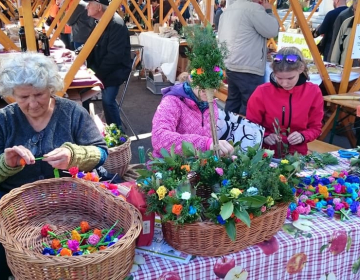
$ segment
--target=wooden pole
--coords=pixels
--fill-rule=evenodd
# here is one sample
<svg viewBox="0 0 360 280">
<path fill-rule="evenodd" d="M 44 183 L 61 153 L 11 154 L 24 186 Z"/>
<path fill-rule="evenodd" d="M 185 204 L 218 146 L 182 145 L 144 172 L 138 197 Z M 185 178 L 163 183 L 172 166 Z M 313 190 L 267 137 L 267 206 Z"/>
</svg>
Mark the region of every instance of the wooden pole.
<svg viewBox="0 0 360 280">
<path fill-rule="evenodd" d="M 336 92 L 334 87 L 331 81 L 328 73 L 325 67 L 322 59 L 320 55 L 317 47 L 306 20 L 298 0 L 290 0 L 291 5 L 293 9 L 293 13 L 294 13 L 297 19 L 304 36 L 304 37 L 312 55 L 314 62 L 318 69 L 323 82 L 326 89 L 329 94 L 335 94 Z"/>
<path fill-rule="evenodd" d="M 64 87 L 63 91 L 65 92 L 69 87 L 73 80 L 78 70 L 83 64 L 95 45 L 98 41 L 100 37 L 115 13 L 122 0 L 113 0 L 108 7 L 97 25 L 86 42 L 79 54 L 74 61 L 71 67 L 67 73 L 64 79 Z"/>
<path fill-rule="evenodd" d="M 208 22 L 211 22 L 211 2 L 214 0 L 202 0 L 205 1 L 206 5 L 206 18 Z"/>
<path fill-rule="evenodd" d="M 1 11 L 0 14 L 0 21 L 4 22 L 6 24 L 11 24 L 11 22 Z"/>
<path fill-rule="evenodd" d="M 153 30 L 153 26 L 151 18 L 152 18 L 152 8 L 150 2 L 151 1 L 146 1 L 147 9 L 147 14 L 148 20 L 150 23 L 148 26 L 148 30 L 151 31 Z"/>
<path fill-rule="evenodd" d="M 23 15 L 26 38 L 27 51 L 32 51 L 37 52 L 37 49 L 35 39 L 35 35 L 33 19 L 32 15 L 31 2 L 30 0 L 22 0 L 21 3 L 22 7 L 19 7 L 19 12 L 20 16 L 21 14 Z"/>
<path fill-rule="evenodd" d="M 182 16 L 176 5 L 172 0 L 168 0 L 174 11 L 176 15 L 179 19 L 179 20 L 183 26 L 186 26 L 187 24 L 183 17 Z"/>
<path fill-rule="evenodd" d="M 352 54 L 352 50 L 354 43 L 355 39 L 355 35 L 357 26 L 360 22 L 359 23 L 360 17 L 360 9 L 359 11 L 360 5 L 360 1 L 358 1 L 355 15 L 354 20 L 349 39 L 348 48 L 346 55 L 344 67 L 342 75 L 342 77 L 338 93 L 346 93 L 348 90 L 348 86 L 351 69 L 352 69 L 353 59 L 351 58 Z"/>
<path fill-rule="evenodd" d="M 315 6 L 312 10 L 310 14 L 309 15 L 306 20 L 308 21 L 306 22 L 309 22 L 314 13 L 318 8 L 319 6 L 322 2 L 322 0 L 318 0 Z"/>
<path fill-rule="evenodd" d="M 207 99 L 209 106 L 210 120 L 210 124 L 211 132 L 213 143 L 213 148 L 214 152 L 218 159 L 219 157 L 220 159 L 220 152 L 219 143 L 217 135 L 216 127 L 216 123 L 214 111 L 213 102 L 214 93 L 214 89 L 206 89 L 206 93 Z"/>
<path fill-rule="evenodd" d="M 209 22 L 204 15 L 198 4 L 196 0 L 190 0 L 190 1 L 193 5 L 194 8 L 196 12 L 199 17 L 200 21 L 205 25 Z"/>
<path fill-rule="evenodd" d="M 20 51 L 19 47 L 16 46 L 5 33 L 1 30 L 0 31 L 0 42 L 4 47 L 7 51 L 13 50 L 18 51 Z"/>
<path fill-rule="evenodd" d="M 71 0 L 65 0 L 62 6 L 59 10 L 52 23 L 46 33 L 47 37 L 50 37 L 56 25 L 57 25 L 57 29 L 59 29 L 58 35 L 59 35 L 61 30 L 57 24 L 60 23 L 60 19 L 64 13 L 69 4 Z M 52 5 L 56 5 L 54 1 L 52 4 Z"/>
<path fill-rule="evenodd" d="M 123 0 L 124 4 L 125 10 L 129 15 L 132 19 L 140 31 L 141 32 L 143 32 L 144 31 L 140 24 L 137 20 L 133 13 L 131 11 L 126 2 L 126 0 Z M 145 22 L 146 26 L 148 23 L 146 20 Z M 135 0 L 131 0 L 133 1 Z"/>
<path fill-rule="evenodd" d="M 41 18 L 38 23 L 37 26 L 38 27 L 42 26 L 43 22 L 44 24 L 45 22 L 48 17 L 50 13 L 51 5 L 52 7 L 51 2 L 51 0 L 48 3 L 48 4 L 44 12 L 42 13 Z"/>
<path fill-rule="evenodd" d="M 162 0 L 160 0 L 159 5 L 159 25 L 162 26 L 163 24 L 163 19 L 164 21 L 163 14 L 163 5 L 164 1 Z M 169 2 L 173 0 L 168 0 Z"/>
</svg>

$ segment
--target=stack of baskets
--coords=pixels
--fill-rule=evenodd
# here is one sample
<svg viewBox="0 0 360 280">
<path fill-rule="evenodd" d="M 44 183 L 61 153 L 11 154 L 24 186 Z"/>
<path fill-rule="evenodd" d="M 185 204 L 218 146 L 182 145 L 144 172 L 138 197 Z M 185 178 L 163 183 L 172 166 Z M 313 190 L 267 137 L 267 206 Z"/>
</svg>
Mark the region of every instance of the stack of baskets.
<svg viewBox="0 0 360 280">
<path fill-rule="evenodd" d="M 63 178 L 39 181 L 14 189 L 0 200 L 0 240 L 6 251 L 8 264 L 15 278 L 23 280 L 46 279 L 82 279 L 86 280 L 113 279 L 124 279 L 130 271 L 135 253 L 135 241 L 140 233 L 142 221 L 139 211 L 133 206 L 116 197 L 110 193 L 85 180 L 69 178 Z M 45 224 L 49 224 L 56 234 L 67 232 L 79 226 L 80 221 L 87 221 L 92 228 L 110 228 L 117 220 L 116 231 L 123 227 L 125 235 L 112 246 L 100 251 L 86 255 L 66 257 L 46 256 L 41 253 L 44 247 L 42 243 L 50 244 L 50 239 L 41 237 L 40 230 Z"/>
<path fill-rule="evenodd" d="M 288 204 L 282 204 L 273 206 L 271 210 L 264 214 L 251 220 L 251 227 L 249 228 L 242 222 L 236 224 L 236 240 L 233 242 L 227 235 L 225 227 L 211 222 L 199 222 L 181 225 L 175 225 L 173 221 L 169 221 L 162 224 L 163 235 L 168 244 L 177 250 L 193 255 L 210 257 L 226 255 L 240 251 L 248 247 L 269 239 L 279 231 L 283 225 L 286 217 Z"/>
<path fill-rule="evenodd" d="M 131 141 L 129 137 L 126 142 L 123 144 L 119 146 L 111 148 L 108 149 L 109 153 L 108 157 L 106 161 L 103 166 L 109 172 L 113 174 L 118 174 L 122 177 L 126 172 L 132 156 L 131 151 Z"/>
</svg>

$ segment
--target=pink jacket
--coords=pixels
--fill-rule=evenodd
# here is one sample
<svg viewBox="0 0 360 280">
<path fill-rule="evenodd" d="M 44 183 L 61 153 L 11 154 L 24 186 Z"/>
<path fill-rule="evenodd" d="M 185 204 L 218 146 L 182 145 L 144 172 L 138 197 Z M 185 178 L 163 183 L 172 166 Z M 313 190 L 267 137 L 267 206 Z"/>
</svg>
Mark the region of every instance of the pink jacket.
<svg viewBox="0 0 360 280">
<path fill-rule="evenodd" d="M 182 141 L 186 141 L 192 143 L 194 147 L 203 151 L 209 150 L 210 146 L 212 142 L 210 124 L 210 116 L 209 109 L 205 110 L 203 114 L 201 112 L 194 101 L 190 99 L 182 97 L 170 95 L 163 96 L 163 98 L 155 113 L 152 123 L 152 135 L 153 157 L 161 157 L 160 150 L 164 148 L 169 151 L 172 145 L 175 144 L 175 153 L 180 154 L 183 152 L 181 147 Z M 214 101 L 215 121 L 218 117 L 218 111 L 216 101 Z"/>
</svg>

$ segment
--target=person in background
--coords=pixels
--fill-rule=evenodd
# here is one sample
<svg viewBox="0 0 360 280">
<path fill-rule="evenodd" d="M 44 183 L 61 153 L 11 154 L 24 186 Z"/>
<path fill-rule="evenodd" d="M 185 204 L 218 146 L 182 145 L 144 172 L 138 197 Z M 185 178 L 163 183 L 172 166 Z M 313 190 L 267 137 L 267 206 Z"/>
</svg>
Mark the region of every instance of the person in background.
<svg viewBox="0 0 360 280">
<path fill-rule="evenodd" d="M 321 133 L 323 114 L 323 98 L 320 88 L 316 85 L 309 82 L 307 65 L 300 50 L 294 47 L 287 47 L 281 49 L 274 57 L 271 66 L 273 70 L 270 77 L 270 82 L 264 84 L 258 87 L 249 99 L 246 116 L 249 121 L 259 124 L 265 127 L 264 143 L 263 146 L 275 151 L 275 157 L 282 157 L 284 154 L 279 155 L 277 145 L 282 142 L 288 146 L 288 152 L 292 154 L 295 152 L 305 155 L 308 153 L 307 143 L 316 139 Z M 278 119 L 279 125 L 280 135 L 275 133 L 274 125 L 277 126 L 275 119 Z"/>
<path fill-rule="evenodd" d="M 226 6 L 226 0 L 221 0 L 220 5 L 218 1 L 219 0 L 216 0 L 215 3 L 215 12 L 214 21 L 214 25 L 216 32 L 218 29 L 219 21 L 221 16 L 223 12 L 223 8 L 224 10 Z"/>
<path fill-rule="evenodd" d="M 70 175 L 61 170 L 67 170 L 71 167 L 77 167 L 82 171 L 90 171 L 104 163 L 108 155 L 106 143 L 87 111 L 75 102 L 64 98 L 57 97 L 55 93 L 63 89 L 63 81 L 58 72 L 58 67 L 52 59 L 41 54 L 35 53 L 19 53 L 15 55 L 10 55 L 8 59 L 2 59 L 0 67 L 0 96 L 11 95 L 16 101 L 0 110 L 0 198 L 13 189 L 35 181 L 54 177 L 54 168 L 58 169 L 61 177 Z M 1 279 L 6 279 L 11 274 L 7 266 L 3 247 L 0 243 L 0 263 Z"/>
<path fill-rule="evenodd" d="M 334 10 L 329 11 L 326 15 L 321 25 L 316 28 L 313 34 L 314 39 L 320 35 L 323 35 L 323 39 L 321 40 L 323 60 L 326 61 L 330 61 L 331 53 L 329 53 L 332 39 L 333 31 L 333 26 L 335 21 L 339 14 L 347 8 L 346 4 L 346 0 L 333 0 L 333 2 Z"/>
<path fill-rule="evenodd" d="M 163 3 L 163 17 L 164 21 L 166 21 L 169 19 L 165 18 L 168 13 L 171 9 L 172 8 L 168 0 L 164 0 Z M 153 23 L 159 23 L 160 19 L 160 14 L 159 16 L 160 10 L 160 6 L 157 1 L 157 6 L 156 6 L 154 11 L 153 14 Z M 154 2 L 155 1 L 151 2 L 154 3 Z"/>
<path fill-rule="evenodd" d="M 190 19 L 190 15 L 189 6 L 187 7 L 186 8 L 183 14 L 182 15 L 185 20 L 185 21 L 189 19 Z M 186 0 L 181 0 L 180 3 L 179 7 L 178 8 L 179 12 L 180 10 L 180 13 L 183 8 L 186 2 Z"/>
<path fill-rule="evenodd" d="M 276 18 L 272 14 L 272 5 L 266 0 L 262 1 L 256 0 L 250 2 L 246 0 L 239 0 L 230 5 L 230 7 L 224 11 L 220 19 L 218 33 L 219 42 L 225 42 L 229 51 L 229 56 L 225 59 L 226 73 L 228 84 L 228 96 L 226 101 L 225 110 L 234 113 L 246 114 L 247 101 L 257 86 L 263 83 L 266 65 L 267 51 L 266 42 L 268 38 L 276 37 L 279 29 L 279 24 Z"/>
<path fill-rule="evenodd" d="M 182 148 L 182 141 L 186 141 L 192 143 L 195 148 L 204 151 L 213 149 L 213 142 L 211 136 L 209 106 L 206 96 L 205 90 L 190 87 L 190 80 L 186 78 L 186 74 L 182 73 L 179 79 L 187 81 L 162 90 L 163 97 L 155 113 L 152 123 L 152 137 L 153 155 L 156 157 L 161 157 L 160 150 L 164 148 L 169 151 L 172 145 L 175 144 L 175 153 L 181 154 Z M 219 140 L 220 154 L 224 155 L 233 153 L 233 146 L 224 140 Z M 216 101 L 214 100 L 215 119 L 217 119 L 218 110 Z"/>
<path fill-rule="evenodd" d="M 353 3 L 353 5 L 349 7 L 340 13 L 336 19 L 334 24 L 333 27 L 333 31 L 331 43 L 329 53 L 329 61 L 331 61 L 331 57 L 335 42 L 341 26 L 344 21 L 349 18 L 354 16 L 354 10 L 356 10 L 356 5 L 357 7 L 358 0 L 354 0 Z"/>
<path fill-rule="evenodd" d="M 132 65 L 130 39 L 128 30 L 122 18 L 116 13 L 115 13 L 90 54 L 87 60 L 87 66 L 92 69 L 104 85 L 104 89 L 102 91 L 102 102 L 106 123 L 109 124 L 115 123 L 119 127 L 121 127 L 121 122 L 119 109 L 116 100 L 120 86 L 127 80 L 130 73 Z M 108 0 L 95 0 L 93 1 L 85 1 L 89 2 L 87 6 L 88 15 L 98 21 L 101 19 L 109 4 Z"/>
<path fill-rule="evenodd" d="M 87 11 L 86 8 L 87 4 L 85 1 L 81 0 L 71 16 L 70 17 L 68 21 L 68 25 L 72 27 L 72 41 L 74 45 L 74 49 L 76 49 L 83 45 L 89 37 L 93 30 L 95 26 L 95 20 L 87 15 Z"/>
</svg>

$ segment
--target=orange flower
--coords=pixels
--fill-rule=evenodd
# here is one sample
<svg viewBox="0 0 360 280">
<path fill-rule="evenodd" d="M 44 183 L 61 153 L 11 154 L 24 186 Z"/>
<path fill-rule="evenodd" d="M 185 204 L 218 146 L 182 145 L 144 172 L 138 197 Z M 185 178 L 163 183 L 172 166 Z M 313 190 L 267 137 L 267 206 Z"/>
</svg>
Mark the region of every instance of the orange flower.
<svg viewBox="0 0 360 280">
<path fill-rule="evenodd" d="M 22 158 L 20 160 L 20 164 L 21 166 L 25 166 L 26 164 L 25 160 Z"/>
<path fill-rule="evenodd" d="M 82 178 L 85 180 L 91 181 L 93 176 L 92 175 L 90 172 L 87 172 L 85 176 Z"/>
<path fill-rule="evenodd" d="M 180 215 L 180 214 L 182 210 L 183 206 L 179 204 L 174 204 L 176 205 L 173 205 L 172 209 L 172 213 L 176 215 Z"/>
<path fill-rule="evenodd" d="M 190 172 L 190 165 L 182 165 L 181 168 L 181 170 L 184 169 L 188 172 Z"/>
<path fill-rule="evenodd" d="M 80 223 L 81 231 L 82 233 L 86 233 L 90 228 L 89 224 L 87 223 L 89 222 L 83 221 Z"/>
<path fill-rule="evenodd" d="M 104 250 L 108 248 L 105 246 L 101 246 L 100 245 L 99 250 Z"/>
<path fill-rule="evenodd" d="M 279 178 L 281 182 L 286 183 L 287 181 L 286 177 L 283 175 L 279 175 Z"/>
<path fill-rule="evenodd" d="M 87 248 L 90 253 L 93 253 L 97 251 L 96 247 L 89 246 L 88 248 Z"/>
<path fill-rule="evenodd" d="M 207 163 L 207 159 L 202 159 L 201 162 L 201 166 L 205 166 Z"/>
<path fill-rule="evenodd" d="M 100 178 L 97 176 L 93 176 L 92 181 L 95 182 L 99 182 Z"/>
<path fill-rule="evenodd" d="M 250 213 L 249 215 L 251 221 L 254 217 L 253 213 Z"/>
<path fill-rule="evenodd" d="M 72 256 L 72 251 L 70 249 L 64 248 L 60 251 L 60 256 Z"/>
<path fill-rule="evenodd" d="M 106 189 L 106 188 L 105 184 L 100 184 L 100 187 Z"/>
<path fill-rule="evenodd" d="M 53 239 L 52 241 L 51 248 L 52 248 L 56 250 L 59 250 L 57 249 L 61 248 L 61 244 L 59 240 L 57 239 Z"/>
<path fill-rule="evenodd" d="M 204 73 L 204 72 L 202 68 L 198 68 L 197 70 L 197 74 L 200 75 L 203 73 Z"/>
<path fill-rule="evenodd" d="M 75 240 L 80 241 L 81 240 L 81 236 L 80 235 L 76 230 L 72 230 L 71 233 L 72 239 Z"/>
<path fill-rule="evenodd" d="M 334 171 L 332 175 L 332 177 L 337 178 L 339 177 L 339 172 L 335 171 Z"/>
<path fill-rule="evenodd" d="M 99 236 L 101 238 L 102 237 L 102 233 L 101 230 L 100 230 L 96 228 L 95 230 L 94 228 L 94 232 L 93 230 L 94 234 L 95 234 Z"/>
</svg>

